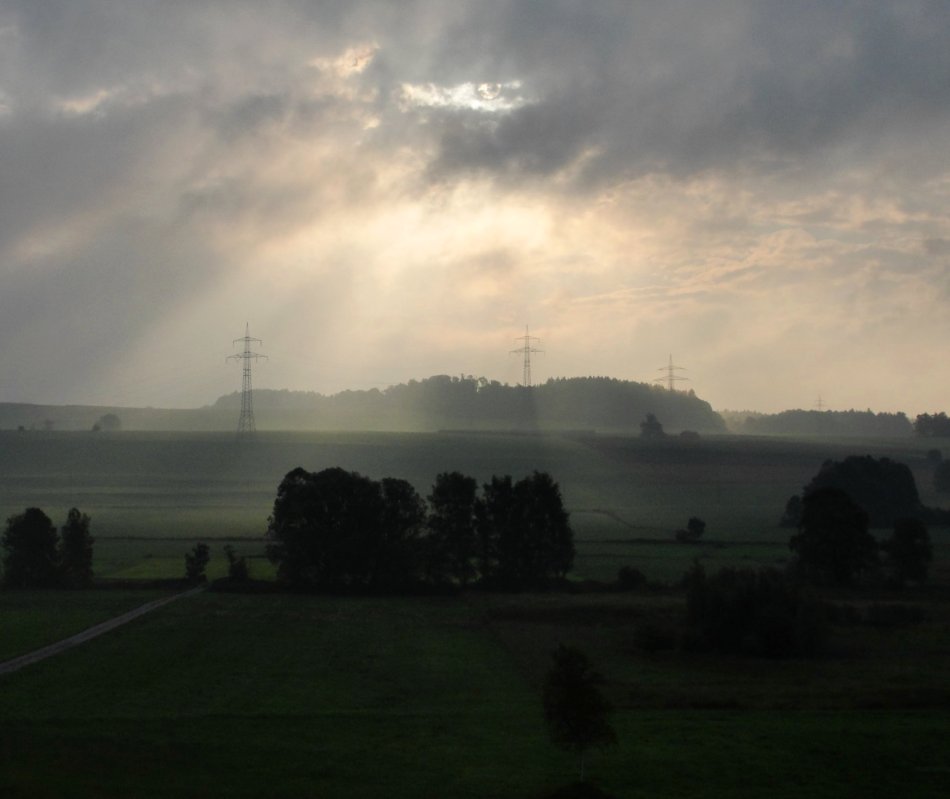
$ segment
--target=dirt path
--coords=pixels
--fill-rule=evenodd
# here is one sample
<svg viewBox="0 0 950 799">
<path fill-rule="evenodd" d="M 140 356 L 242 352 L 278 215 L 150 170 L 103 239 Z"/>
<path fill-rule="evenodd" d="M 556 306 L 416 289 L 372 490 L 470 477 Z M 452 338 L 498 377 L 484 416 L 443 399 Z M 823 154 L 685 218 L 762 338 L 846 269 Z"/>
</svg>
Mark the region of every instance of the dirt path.
<svg viewBox="0 0 950 799">
<path fill-rule="evenodd" d="M 31 664 L 55 655 L 93 639 L 175 600 L 190 596 L 204 590 L 206 586 L 200 586 L 177 594 L 152 601 L 121 615 L 108 620 L 67 638 L 4 662 L 0 663 L 0 675 L 11 673 Z"/>
</svg>

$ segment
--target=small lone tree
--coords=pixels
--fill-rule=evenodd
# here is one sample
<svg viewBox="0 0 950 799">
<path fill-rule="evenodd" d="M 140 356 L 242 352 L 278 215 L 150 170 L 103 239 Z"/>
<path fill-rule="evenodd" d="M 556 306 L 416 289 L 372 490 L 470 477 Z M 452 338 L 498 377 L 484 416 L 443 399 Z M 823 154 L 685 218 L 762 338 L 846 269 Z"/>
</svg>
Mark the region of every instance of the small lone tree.
<svg viewBox="0 0 950 799">
<path fill-rule="evenodd" d="M 94 540 L 90 534 L 90 517 L 73 507 L 68 513 L 66 522 L 61 529 L 60 557 L 63 585 L 75 588 L 88 586 L 92 583 L 93 575 L 92 565 Z"/>
<path fill-rule="evenodd" d="M 185 554 L 186 578 L 189 582 L 196 583 L 204 582 L 206 580 L 205 571 L 210 560 L 210 553 L 208 545 L 200 541 L 194 546 L 193 550 Z"/>
<path fill-rule="evenodd" d="M 651 412 L 646 414 L 645 420 L 640 423 L 640 434 L 641 438 L 652 439 L 658 439 L 667 437 L 661 424 L 655 414 Z"/>
<path fill-rule="evenodd" d="M 676 540 L 683 543 L 690 543 L 698 541 L 704 533 L 706 525 L 705 521 L 697 517 L 690 517 L 688 521 L 685 529 L 680 529 L 676 531 Z"/>
<path fill-rule="evenodd" d="M 587 656 L 577 648 L 560 645 L 553 655 L 553 664 L 546 676 L 543 687 L 543 701 L 544 715 L 552 742 L 563 749 L 577 753 L 580 764 L 580 780 L 585 780 L 585 754 L 593 745 L 601 748 L 616 743 L 616 735 L 607 718 L 612 708 L 599 689 L 605 682 L 601 675 L 593 670 Z"/>
</svg>

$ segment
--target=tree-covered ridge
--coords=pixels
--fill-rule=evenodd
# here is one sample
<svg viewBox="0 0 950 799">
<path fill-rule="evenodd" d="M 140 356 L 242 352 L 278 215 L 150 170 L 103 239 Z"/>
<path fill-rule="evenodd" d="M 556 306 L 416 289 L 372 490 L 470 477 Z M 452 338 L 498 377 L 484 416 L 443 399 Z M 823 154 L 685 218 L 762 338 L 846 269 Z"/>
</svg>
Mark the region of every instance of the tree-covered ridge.
<svg viewBox="0 0 950 799">
<path fill-rule="evenodd" d="M 638 431 L 646 414 L 654 413 L 669 431 L 725 432 L 725 424 L 709 404 L 691 392 L 672 392 L 659 386 L 604 377 L 557 378 L 527 389 L 477 377 L 439 375 L 418 381 L 414 380 L 384 389 L 346 391 L 332 395 L 286 390 L 254 389 L 254 403 L 260 417 L 271 416 L 274 422 L 292 421 L 303 428 L 436 430 L 441 429 L 585 429 Z M 218 398 L 215 409 L 240 409 L 241 396 L 238 392 Z"/>
<path fill-rule="evenodd" d="M 897 437 L 911 436 L 913 430 L 912 424 L 904 413 L 875 413 L 870 410 L 824 411 L 795 409 L 773 414 L 722 412 L 731 432 L 752 435 L 829 436 L 833 437 L 844 436 Z"/>
</svg>

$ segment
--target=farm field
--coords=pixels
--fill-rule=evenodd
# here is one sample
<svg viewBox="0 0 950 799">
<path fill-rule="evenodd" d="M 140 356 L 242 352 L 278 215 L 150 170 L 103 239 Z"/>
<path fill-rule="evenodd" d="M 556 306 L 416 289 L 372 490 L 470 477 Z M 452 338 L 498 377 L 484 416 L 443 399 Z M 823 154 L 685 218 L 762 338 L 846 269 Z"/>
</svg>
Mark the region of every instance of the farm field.
<svg viewBox="0 0 950 799">
<path fill-rule="evenodd" d="M 246 596 L 206 592 L 163 608 L 82 647 L 3 678 L 0 688 L 0 794 L 6 796 L 122 796 L 541 797 L 576 778 L 576 761 L 548 744 L 541 716 L 540 684 L 553 645 L 559 640 L 585 647 L 607 680 L 619 745 L 588 758 L 592 781 L 611 796 L 745 796 L 808 797 L 944 796 L 950 787 L 946 742 L 949 731 L 945 612 L 910 630 L 846 630 L 838 651 L 819 661 L 758 661 L 640 650 L 634 643 L 637 625 L 667 619 L 681 600 L 674 596 L 468 596 L 437 598 L 339 598 L 304 596 Z M 931 662 L 912 665 L 907 651 L 917 651 Z"/>
<path fill-rule="evenodd" d="M 630 593 L 496 595 L 471 592 L 455 597 L 406 598 L 228 594 L 211 591 L 176 602 L 82 646 L 0 679 L 0 796 L 124 796 L 543 797 L 576 779 L 576 762 L 548 743 L 541 714 L 540 686 L 556 644 L 581 646 L 605 677 L 619 746 L 590 756 L 591 778 L 609 796 L 891 796 L 938 797 L 950 792 L 948 763 L 950 640 L 950 543 L 947 530 L 935 529 L 933 583 L 926 591 L 870 597 L 845 593 L 830 598 L 864 618 L 871 604 L 896 602 L 918 608 L 915 623 L 878 626 L 863 622 L 834 625 L 829 652 L 818 660 L 760 660 L 693 653 L 669 642 L 682 639 L 684 594 L 671 586 Z M 120 587 L 77 592 L 0 592 L 0 660 L 16 656 L 151 600 L 162 592 L 129 589 L 124 581 L 180 578 L 184 553 L 199 539 L 211 544 L 210 580 L 225 575 L 227 542 L 248 558 L 252 577 L 270 579 L 274 568 L 263 556 L 262 535 L 279 480 L 294 466 L 315 470 L 337 465 L 369 475 L 406 477 L 424 496 L 438 472 L 459 470 L 485 482 L 493 475 L 548 470 L 560 483 L 576 534 L 575 579 L 613 580 L 622 565 L 637 567 L 656 585 L 674 586 L 694 559 L 711 572 L 720 566 L 783 565 L 789 532 L 775 526 L 787 496 L 800 490 L 825 460 L 862 452 L 910 464 L 926 504 L 942 504 L 931 488 L 926 441 L 829 442 L 731 438 L 654 442 L 628 438 L 454 434 L 264 434 L 247 446 L 224 434 L 0 434 L 0 510 L 6 517 L 37 504 L 59 525 L 72 505 L 91 515 L 97 579 Z M 674 543 L 673 532 L 693 514 L 707 520 L 706 540 L 693 546 Z"/>
<path fill-rule="evenodd" d="M 560 484 L 578 544 L 575 577 L 610 580 L 621 565 L 632 564 L 656 581 L 676 581 L 695 556 L 714 564 L 760 563 L 781 564 L 787 557 L 788 532 L 775 526 L 789 495 L 799 492 L 824 461 L 858 453 L 892 457 L 910 465 L 925 503 L 941 504 L 931 489 L 932 466 L 924 456 L 931 443 L 910 439 L 861 442 L 713 437 L 693 442 L 676 439 L 656 442 L 613 436 L 585 436 L 445 433 L 260 433 L 256 441 L 239 443 L 231 434 L 0 432 L 0 519 L 38 505 L 59 525 L 73 505 L 91 516 L 98 578 L 170 578 L 182 576 L 184 552 L 198 539 L 213 547 L 209 576 L 220 576 L 225 570 L 222 548 L 228 542 L 250 559 L 252 576 L 265 578 L 273 572 L 263 556 L 262 538 L 280 478 L 297 465 L 313 471 L 337 465 L 378 479 L 387 476 L 407 478 L 425 497 L 439 472 L 457 470 L 486 482 L 493 474 L 521 477 L 536 469 L 549 472 Z M 694 515 L 706 520 L 708 544 L 696 549 L 672 544 L 673 532 Z M 946 550 L 947 531 L 933 530 L 936 547 Z"/>
</svg>

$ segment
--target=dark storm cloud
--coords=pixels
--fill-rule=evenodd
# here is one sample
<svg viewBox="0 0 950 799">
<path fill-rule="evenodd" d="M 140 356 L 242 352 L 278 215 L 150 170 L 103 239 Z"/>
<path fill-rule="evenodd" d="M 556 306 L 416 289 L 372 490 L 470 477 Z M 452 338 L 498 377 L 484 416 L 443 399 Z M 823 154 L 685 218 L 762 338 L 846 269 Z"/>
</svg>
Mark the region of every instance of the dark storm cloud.
<svg viewBox="0 0 950 799">
<path fill-rule="evenodd" d="M 811 158 L 821 162 L 835 155 L 858 161 L 889 148 L 932 143 L 946 129 L 950 107 L 950 52 L 944 35 L 950 26 L 950 7 L 945 3 L 671 3 L 661 4 L 554 4 L 539 11 L 535 5 L 510 4 L 495 20 L 507 51 L 500 68 L 525 76 L 537 99 L 491 125 L 472 113 L 446 119 L 437 168 L 442 175 L 469 170 L 520 176 L 554 174 L 587 155 L 579 179 L 597 184 L 654 171 L 687 174 L 714 168 L 781 169 Z"/>
</svg>

